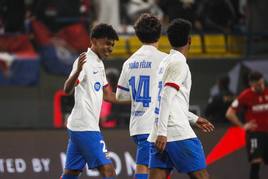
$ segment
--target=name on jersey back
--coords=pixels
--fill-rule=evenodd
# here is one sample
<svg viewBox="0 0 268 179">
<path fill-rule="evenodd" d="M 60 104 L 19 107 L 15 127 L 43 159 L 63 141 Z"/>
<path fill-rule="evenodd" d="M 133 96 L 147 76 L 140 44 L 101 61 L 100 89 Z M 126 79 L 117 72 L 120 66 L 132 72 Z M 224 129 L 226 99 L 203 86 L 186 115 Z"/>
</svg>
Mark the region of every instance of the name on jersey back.
<svg viewBox="0 0 268 179">
<path fill-rule="evenodd" d="M 140 62 L 135 61 L 131 63 L 129 63 L 129 69 L 133 69 L 144 68 L 151 68 L 151 64 L 152 62 L 144 60 Z"/>
</svg>

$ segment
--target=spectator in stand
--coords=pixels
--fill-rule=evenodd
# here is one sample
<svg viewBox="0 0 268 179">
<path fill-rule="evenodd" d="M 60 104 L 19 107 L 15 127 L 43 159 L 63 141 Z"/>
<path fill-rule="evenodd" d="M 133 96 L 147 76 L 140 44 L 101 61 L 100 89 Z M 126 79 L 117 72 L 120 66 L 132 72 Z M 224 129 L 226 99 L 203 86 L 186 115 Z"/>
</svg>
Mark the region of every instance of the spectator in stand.
<svg viewBox="0 0 268 179">
<path fill-rule="evenodd" d="M 0 21 L 2 21 L 4 31 L 9 33 L 24 32 L 24 23 L 25 11 L 26 9 L 24 1 L 20 0 L 16 1 L 12 0 L 4 0 L 0 1 Z"/>
<path fill-rule="evenodd" d="M 163 17 L 163 13 L 162 11 L 156 2 L 158 1 L 156 0 L 129 0 L 126 4 L 126 11 L 128 16 L 131 21 L 131 24 L 133 24 L 138 18 L 141 14 L 145 13 L 149 13 L 154 15 L 159 19 L 161 20 Z"/>
<path fill-rule="evenodd" d="M 234 98 L 234 94 L 230 91 L 229 87 L 230 79 L 228 76 L 223 76 L 218 80 L 217 84 L 219 92 L 217 94 L 210 97 L 207 105 L 205 111 L 205 116 L 214 121 L 215 122 L 221 122 L 219 123 L 227 122 L 226 117 L 225 119 L 225 114 L 227 110 Z"/>
<path fill-rule="evenodd" d="M 199 7 L 198 13 L 201 20 L 202 18 L 202 25 L 205 31 L 216 32 L 230 32 L 237 19 L 236 13 L 232 3 L 231 0 L 212 0 L 214 1 L 208 0 L 204 0 L 201 4 L 200 9 Z"/>
<path fill-rule="evenodd" d="M 114 27 L 116 31 L 120 31 L 121 30 L 120 21 L 119 1 L 120 0 L 95 0 L 94 4 L 98 10 L 96 15 L 98 16 L 96 18 L 97 22 L 95 23 L 105 23 L 110 24 Z"/>
<path fill-rule="evenodd" d="M 167 23 L 177 18 L 181 18 L 189 20 L 193 25 L 193 30 L 196 31 L 201 30 L 202 28 L 200 20 L 198 19 L 197 12 L 198 7 L 200 3 L 199 1 L 195 0 L 157 0 L 157 3 L 162 10 L 164 14 L 165 18 L 164 18 L 166 22 L 163 23 Z"/>
<path fill-rule="evenodd" d="M 268 162 L 268 89 L 265 85 L 264 79 L 261 73 L 257 72 L 252 72 L 249 76 L 249 81 L 250 87 L 241 92 L 239 96 L 234 100 L 232 104 L 227 111 L 226 116 L 233 124 L 238 126 L 246 130 L 246 139 L 248 156 L 250 164 L 250 179 L 259 179 L 259 175 L 260 165 Z M 246 121 L 244 124 L 238 116 L 237 113 L 241 108 L 245 110 L 244 111 Z"/>
</svg>

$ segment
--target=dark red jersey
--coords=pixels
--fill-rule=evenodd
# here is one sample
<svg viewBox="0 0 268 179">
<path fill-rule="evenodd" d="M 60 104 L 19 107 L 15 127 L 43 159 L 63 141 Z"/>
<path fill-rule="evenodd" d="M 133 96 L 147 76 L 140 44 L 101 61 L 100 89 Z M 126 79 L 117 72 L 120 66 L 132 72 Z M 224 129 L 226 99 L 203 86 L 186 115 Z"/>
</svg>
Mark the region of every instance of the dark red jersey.
<svg viewBox="0 0 268 179">
<path fill-rule="evenodd" d="M 232 108 L 236 110 L 240 110 L 238 109 L 243 108 L 245 109 L 245 115 L 246 121 L 250 121 L 252 120 L 256 121 L 257 125 L 257 128 L 253 131 L 268 132 L 268 88 L 265 88 L 264 92 L 260 94 L 257 93 L 253 91 L 249 88 L 247 89 L 246 89 L 241 93 L 240 94 L 232 104 Z"/>
</svg>

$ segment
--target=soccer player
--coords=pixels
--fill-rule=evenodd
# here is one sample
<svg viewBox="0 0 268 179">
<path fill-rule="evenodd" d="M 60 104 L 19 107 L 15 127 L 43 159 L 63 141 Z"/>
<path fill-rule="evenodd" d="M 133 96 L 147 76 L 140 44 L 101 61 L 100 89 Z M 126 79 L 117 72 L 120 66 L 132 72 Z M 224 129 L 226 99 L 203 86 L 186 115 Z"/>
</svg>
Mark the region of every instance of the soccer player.
<svg viewBox="0 0 268 179">
<path fill-rule="evenodd" d="M 137 146 L 136 157 L 136 164 L 135 179 L 147 179 L 148 175 L 149 155 L 150 144 L 147 140 L 148 137 L 153 125 L 155 117 L 155 109 L 158 86 L 156 73 L 160 63 L 167 55 L 167 54 L 157 50 L 158 41 L 161 34 L 161 25 L 158 19 L 153 15 L 145 13 L 140 16 L 135 23 L 134 27 L 136 35 L 143 44 L 141 48 L 139 49 L 125 62 L 120 76 L 116 93 L 117 100 L 128 100 L 129 98 L 132 100 L 130 124 L 130 134 Z M 197 126 L 204 130 L 205 130 L 208 123 L 205 119 L 201 118 L 198 121 Z M 189 119 L 192 119 L 193 114 L 189 113 Z"/>
<path fill-rule="evenodd" d="M 67 125 L 69 138 L 66 156 L 67 154 L 66 160 L 65 169 L 61 179 L 77 179 L 87 163 L 89 169 L 97 168 L 103 178 L 104 179 L 115 179 L 115 171 L 111 161 L 107 156 L 107 150 L 99 128 L 99 120 L 102 101 L 103 99 L 111 102 L 115 102 L 115 94 L 110 92 L 106 87 L 108 85 L 102 60 L 109 56 L 111 54 L 115 40 L 118 40 L 118 36 L 112 26 L 105 24 L 99 24 L 93 28 L 90 35 L 92 44 L 88 51 L 81 54 L 78 59 L 74 62 L 72 71 L 69 76 L 64 85 L 64 91 L 69 94 L 74 90 L 75 104 L 73 109 L 68 119 Z"/>
<path fill-rule="evenodd" d="M 257 72 L 251 72 L 248 79 L 250 87 L 241 92 L 239 96 L 235 99 L 227 111 L 226 116 L 232 123 L 246 130 L 247 136 L 246 134 L 247 151 L 250 164 L 250 179 L 259 179 L 259 172 L 261 163 L 268 163 L 268 89 L 265 85 L 264 79 L 261 73 Z M 245 118 L 246 122 L 242 123 L 237 114 L 240 109 L 244 109 Z"/>
<path fill-rule="evenodd" d="M 161 25 L 159 20 L 151 14 L 145 13 L 138 18 L 134 25 L 136 35 L 143 44 L 124 64 L 122 70 L 118 83 L 116 94 L 117 100 L 132 99 L 130 123 L 130 134 L 137 146 L 136 157 L 136 162 L 135 179 L 147 179 L 148 174 L 149 152 L 149 143 L 147 140 L 154 121 L 154 113 L 155 99 L 157 95 L 157 91 L 156 72 L 159 65 L 162 60 L 167 54 L 158 50 L 157 47 L 161 32 Z"/>
<path fill-rule="evenodd" d="M 158 84 L 158 101 L 155 110 L 156 116 L 153 128 L 148 139 L 151 143 L 149 169 L 149 179 L 165 179 L 174 167 L 178 172 L 187 173 L 191 179 L 208 179 L 209 177 L 206 167 L 204 151 L 200 142 L 190 125 L 188 118 L 190 113 L 193 121 L 197 121 L 200 117 L 196 116 L 189 112 L 189 100 L 191 85 L 191 73 L 187 64 L 186 59 L 191 42 L 190 34 L 192 26 L 190 22 L 182 19 L 175 19 L 170 24 L 167 30 L 168 39 L 172 47 L 169 55 L 161 62 L 157 72 Z M 214 127 L 211 123 L 207 122 L 204 125 L 205 131 L 209 132 L 213 131 Z"/>
</svg>

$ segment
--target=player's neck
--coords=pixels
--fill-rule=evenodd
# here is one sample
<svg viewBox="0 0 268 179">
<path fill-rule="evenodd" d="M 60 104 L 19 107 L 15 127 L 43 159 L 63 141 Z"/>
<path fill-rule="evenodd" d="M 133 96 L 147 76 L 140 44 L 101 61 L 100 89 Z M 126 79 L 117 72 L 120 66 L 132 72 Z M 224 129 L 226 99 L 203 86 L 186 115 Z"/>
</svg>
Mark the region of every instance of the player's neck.
<svg viewBox="0 0 268 179">
<path fill-rule="evenodd" d="M 143 45 L 150 45 L 155 47 L 158 48 L 158 42 L 153 42 L 155 43 L 143 43 Z"/>
<path fill-rule="evenodd" d="M 188 54 L 188 47 L 187 46 L 183 46 L 183 47 L 174 48 L 174 50 L 176 50 L 183 54 L 186 58 Z"/>
<path fill-rule="evenodd" d="M 96 46 L 91 46 L 92 53 L 93 51 L 99 58 L 99 59 L 103 60 L 102 59 L 97 50 L 95 47 Z"/>
</svg>

